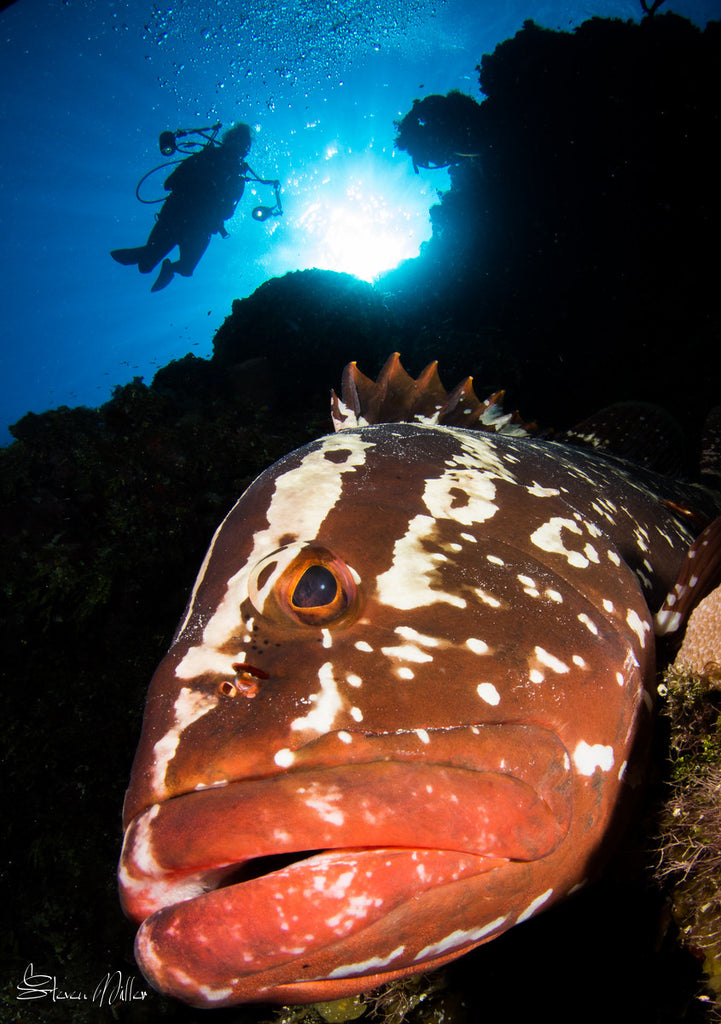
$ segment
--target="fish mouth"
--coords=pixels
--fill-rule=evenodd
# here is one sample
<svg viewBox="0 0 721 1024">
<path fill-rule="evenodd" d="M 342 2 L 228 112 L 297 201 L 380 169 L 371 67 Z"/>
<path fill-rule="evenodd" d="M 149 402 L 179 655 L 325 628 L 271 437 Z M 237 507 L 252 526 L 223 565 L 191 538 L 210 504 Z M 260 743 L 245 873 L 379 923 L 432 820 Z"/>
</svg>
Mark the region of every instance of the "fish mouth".
<svg viewBox="0 0 721 1024">
<path fill-rule="evenodd" d="M 252 1001 L 301 1002 L 340 997 L 444 962 L 512 925 L 489 897 L 487 909 L 477 908 L 479 887 L 495 874 L 549 856 L 566 836 L 571 818 L 571 772 L 566 748 L 553 732 L 536 726 L 481 725 L 403 734 L 330 733 L 296 750 L 292 768 L 276 775 L 183 794 L 139 813 L 127 827 L 119 872 L 121 900 L 129 916 L 142 923 L 136 940 L 136 958 L 150 984 L 196 1006 L 220 1006 Z"/>
</svg>

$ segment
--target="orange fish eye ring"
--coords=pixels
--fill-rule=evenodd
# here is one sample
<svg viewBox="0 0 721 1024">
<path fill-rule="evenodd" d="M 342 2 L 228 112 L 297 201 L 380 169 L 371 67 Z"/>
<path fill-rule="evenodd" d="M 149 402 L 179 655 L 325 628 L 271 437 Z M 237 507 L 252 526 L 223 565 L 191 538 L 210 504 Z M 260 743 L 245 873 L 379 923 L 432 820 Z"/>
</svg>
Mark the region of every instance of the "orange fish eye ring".
<svg viewBox="0 0 721 1024">
<path fill-rule="evenodd" d="M 358 604 L 357 574 L 339 557 L 326 548 L 311 544 L 294 544 L 278 549 L 258 563 L 251 577 L 249 588 L 249 596 L 254 607 L 264 618 L 291 622 L 304 626 L 329 627 L 346 621 Z"/>
<path fill-rule="evenodd" d="M 349 568 L 343 561 L 324 549 L 310 548 L 302 552 L 284 571 L 275 586 L 274 593 L 278 605 L 288 616 L 305 625 L 325 627 L 344 618 L 356 603 L 357 589 Z"/>
</svg>

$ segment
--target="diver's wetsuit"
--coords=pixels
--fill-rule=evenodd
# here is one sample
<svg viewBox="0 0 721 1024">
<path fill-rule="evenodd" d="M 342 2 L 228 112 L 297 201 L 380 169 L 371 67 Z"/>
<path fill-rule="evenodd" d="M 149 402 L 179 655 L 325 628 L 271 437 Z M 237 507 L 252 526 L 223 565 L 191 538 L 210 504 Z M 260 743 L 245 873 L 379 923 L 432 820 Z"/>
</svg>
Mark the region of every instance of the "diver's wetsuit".
<svg viewBox="0 0 721 1024">
<path fill-rule="evenodd" d="M 208 146 L 182 161 L 165 181 L 165 188 L 171 192 L 162 207 L 145 245 L 133 248 L 113 250 L 111 254 L 116 261 L 126 265 L 137 264 L 140 273 L 149 273 L 177 244 L 180 257 L 173 264 L 167 259 L 152 290 L 159 290 L 169 284 L 175 272 L 190 277 L 208 245 L 212 234 L 218 232 L 225 235 L 224 221 L 232 216 L 238 201 L 243 194 L 245 165 L 239 158 L 237 149 L 221 146 Z"/>
</svg>

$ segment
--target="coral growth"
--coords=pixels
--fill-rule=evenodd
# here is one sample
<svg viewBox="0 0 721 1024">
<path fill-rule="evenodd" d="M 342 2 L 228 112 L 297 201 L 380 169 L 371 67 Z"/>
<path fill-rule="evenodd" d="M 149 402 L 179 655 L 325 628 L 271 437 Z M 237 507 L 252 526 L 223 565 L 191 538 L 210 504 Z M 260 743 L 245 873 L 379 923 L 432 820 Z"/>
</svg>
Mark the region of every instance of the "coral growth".
<svg viewBox="0 0 721 1024">
<path fill-rule="evenodd" d="M 721 666 L 721 586 L 712 591 L 694 610 L 689 620 L 681 647 L 676 658 L 676 666 L 700 674 L 712 674 L 714 665 Z"/>
<path fill-rule="evenodd" d="M 658 861 L 654 875 L 668 889 L 672 912 L 684 942 L 702 962 L 710 993 L 721 1021 L 721 667 L 714 665 L 705 675 L 695 674 L 674 666 L 667 671 L 660 692 L 666 698 L 664 712 L 670 723 L 670 741 L 672 769 L 668 795 L 659 824 Z"/>
</svg>

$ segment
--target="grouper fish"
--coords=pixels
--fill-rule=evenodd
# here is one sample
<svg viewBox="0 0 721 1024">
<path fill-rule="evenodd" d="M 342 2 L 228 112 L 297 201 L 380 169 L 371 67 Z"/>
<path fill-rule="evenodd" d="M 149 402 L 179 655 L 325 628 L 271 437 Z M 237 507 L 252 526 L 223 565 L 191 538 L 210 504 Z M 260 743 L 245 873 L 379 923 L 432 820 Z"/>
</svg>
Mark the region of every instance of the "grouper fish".
<svg viewBox="0 0 721 1024">
<path fill-rule="evenodd" d="M 196 1006 L 219 1007 L 245 1002 L 306 1002 L 338 998 L 447 963 L 580 889 L 603 865 L 642 775 L 656 684 L 657 636 L 680 633 L 691 609 L 721 578 L 721 500 L 700 485 L 680 484 L 596 450 L 590 429 L 583 448 L 528 435 L 517 417 L 502 416 L 496 398 L 480 403 L 468 380 L 448 395 L 432 365 L 413 381 L 393 355 L 375 383 L 350 363 L 333 409 L 337 431 L 290 453 L 260 475 L 243 494 L 214 535 L 172 645 L 153 676 L 126 800 L 119 884 L 123 908 L 139 925 L 135 948 L 138 965 L 153 987 Z"/>
</svg>

